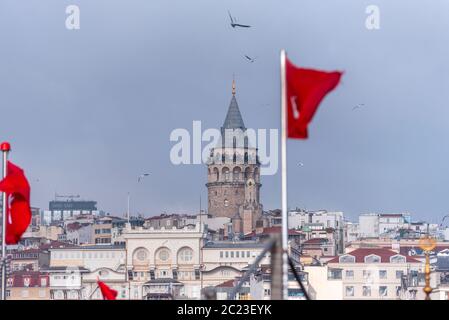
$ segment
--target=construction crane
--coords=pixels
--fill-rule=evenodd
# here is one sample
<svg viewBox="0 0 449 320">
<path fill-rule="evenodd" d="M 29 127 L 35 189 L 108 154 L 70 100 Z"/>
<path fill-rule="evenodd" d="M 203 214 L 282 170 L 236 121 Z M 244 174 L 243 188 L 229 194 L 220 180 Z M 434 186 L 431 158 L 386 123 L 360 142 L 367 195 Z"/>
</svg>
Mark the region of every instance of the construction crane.
<svg viewBox="0 0 449 320">
<path fill-rule="evenodd" d="M 70 199 L 72 201 L 76 198 L 80 198 L 80 195 L 58 195 L 60 194 L 55 193 L 55 200 L 62 199 L 60 198 Z"/>
</svg>

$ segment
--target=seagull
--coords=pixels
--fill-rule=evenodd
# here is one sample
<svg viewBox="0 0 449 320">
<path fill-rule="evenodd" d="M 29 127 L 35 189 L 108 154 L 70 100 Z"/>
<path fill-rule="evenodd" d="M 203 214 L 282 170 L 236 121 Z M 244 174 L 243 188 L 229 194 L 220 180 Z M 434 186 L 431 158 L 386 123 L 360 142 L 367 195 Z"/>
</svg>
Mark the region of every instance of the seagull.
<svg viewBox="0 0 449 320">
<path fill-rule="evenodd" d="M 257 58 L 252 58 L 247 55 L 244 55 L 245 58 L 251 63 L 253 63 L 256 59 Z"/>
<path fill-rule="evenodd" d="M 149 173 L 143 173 L 145 174 L 141 174 L 138 178 L 138 182 L 140 182 L 144 177 L 149 176 Z"/>
<path fill-rule="evenodd" d="M 231 13 L 228 11 L 229 16 L 231 21 L 231 25 L 233 28 L 237 27 L 248 28 L 252 26 L 248 25 L 238 24 L 236 19 L 232 17 Z"/>
<path fill-rule="evenodd" d="M 353 111 L 360 108 L 364 106 L 363 102 L 362 104 L 359 104 L 353 107 L 352 109 Z"/>
<path fill-rule="evenodd" d="M 305 165 L 301 162 L 299 162 L 298 165 L 299 166 L 301 167 Z"/>
</svg>

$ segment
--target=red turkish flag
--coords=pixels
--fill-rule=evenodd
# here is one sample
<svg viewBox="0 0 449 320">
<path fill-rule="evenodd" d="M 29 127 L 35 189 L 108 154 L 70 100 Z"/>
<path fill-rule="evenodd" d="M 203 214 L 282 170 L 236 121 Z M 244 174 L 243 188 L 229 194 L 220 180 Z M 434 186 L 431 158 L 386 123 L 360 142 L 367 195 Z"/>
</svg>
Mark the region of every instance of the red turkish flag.
<svg viewBox="0 0 449 320">
<path fill-rule="evenodd" d="M 327 72 L 311 69 L 306 69 L 297 67 L 286 58 L 286 75 L 287 107 L 287 137 L 291 138 L 308 139 L 308 133 L 307 128 L 313 117 L 320 103 L 325 96 L 336 87 L 340 80 L 342 72 Z"/>
<path fill-rule="evenodd" d="M 0 191 L 5 192 L 7 200 L 6 217 L 6 227 L 5 244 L 17 244 L 20 240 L 23 233 L 25 232 L 29 225 L 31 220 L 30 195 L 30 187 L 22 169 L 8 161 L 7 164 L 7 175 L 0 183 Z"/>
<path fill-rule="evenodd" d="M 98 285 L 100 288 L 104 300 L 116 300 L 118 293 L 117 291 L 112 289 L 103 282 L 101 281 L 97 281 Z"/>
</svg>

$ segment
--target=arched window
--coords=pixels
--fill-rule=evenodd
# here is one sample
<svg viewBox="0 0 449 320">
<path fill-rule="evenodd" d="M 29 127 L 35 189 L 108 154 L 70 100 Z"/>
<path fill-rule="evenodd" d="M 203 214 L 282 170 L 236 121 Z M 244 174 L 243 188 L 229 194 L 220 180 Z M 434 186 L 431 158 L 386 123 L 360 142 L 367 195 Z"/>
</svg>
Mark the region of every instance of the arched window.
<svg viewBox="0 0 449 320">
<path fill-rule="evenodd" d="M 230 171 L 228 167 L 224 167 L 222 171 L 223 176 L 225 181 L 229 181 L 230 179 Z"/>
<path fill-rule="evenodd" d="M 367 256 L 364 258 L 365 263 L 380 263 L 381 261 L 381 260 L 380 256 L 374 255 L 376 254 L 372 254 Z"/>
<path fill-rule="evenodd" d="M 405 263 L 406 261 L 406 260 L 405 256 L 399 255 L 395 255 L 391 257 L 390 258 L 390 263 Z"/>
<path fill-rule="evenodd" d="M 233 170 L 233 180 L 236 181 L 240 180 L 241 178 L 241 171 L 240 167 L 235 167 Z"/>
<path fill-rule="evenodd" d="M 182 247 L 178 252 L 178 263 L 189 263 L 193 261 L 193 250 L 189 247 Z"/>
<path fill-rule="evenodd" d="M 245 175 L 244 173 L 245 179 L 248 179 L 250 177 L 250 173 L 251 171 L 249 167 L 248 166 L 245 170 Z"/>
<path fill-rule="evenodd" d="M 217 167 L 214 167 L 213 172 L 214 172 L 215 180 L 215 181 L 219 181 L 219 171 Z"/>
<path fill-rule="evenodd" d="M 344 255 L 339 257 L 339 263 L 355 263 L 355 257 L 350 255 Z"/>
<path fill-rule="evenodd" d="M 148 264 L 149 260 L 149 251 L 146 249 L 142 247 L 135 249 L 133 253 L 133 264 Z"/>
<path fill-rule="evenodd" d="M 163 262 L 168 262 L 170 258 L 170 251 L 169 249 L 165 247 L 162 247 L 158 249 L 155 254 L 155 260 L 157 260 Z"/>
</svg>

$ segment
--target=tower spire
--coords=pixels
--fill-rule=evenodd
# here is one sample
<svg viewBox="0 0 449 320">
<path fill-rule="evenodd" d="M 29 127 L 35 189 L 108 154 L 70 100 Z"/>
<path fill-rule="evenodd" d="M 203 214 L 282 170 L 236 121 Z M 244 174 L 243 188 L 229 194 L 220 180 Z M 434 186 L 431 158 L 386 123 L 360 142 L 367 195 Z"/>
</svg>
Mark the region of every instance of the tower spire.
<svg viewBox="0 0 449 320">
<path fill-rule="evenodd" d="M 232 95 L 234 96 L 236 92 L 235 78 L 233 74 L 232 89 Z"/>
</svg>

